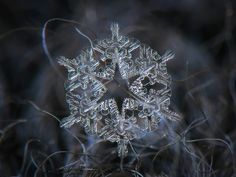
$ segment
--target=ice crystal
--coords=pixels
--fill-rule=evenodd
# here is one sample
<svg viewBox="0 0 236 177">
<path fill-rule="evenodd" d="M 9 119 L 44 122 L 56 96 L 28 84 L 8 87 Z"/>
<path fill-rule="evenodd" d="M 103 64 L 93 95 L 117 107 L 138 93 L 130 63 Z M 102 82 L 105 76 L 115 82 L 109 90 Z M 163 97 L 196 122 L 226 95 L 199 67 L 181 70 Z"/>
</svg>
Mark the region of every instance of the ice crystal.
<svg viewBox="0 0 236 177">
<path fill-rule="evenodd" d="M 174 57 L 172 53 L 168 52 L 161 56 L 154 50 L 138 41 L 119 34 L 119 25 L 115 23 L 111 25 L 111 37 L 97 41 L 89 48 L 82 51 L 80 55 L 73 59 L 68 59 L 64 57 L 59 57 L 59 64 L 64 65 L 68 71 L 68 79 L 65 84 L 66 94 L 66 98 L 70 111 L 70 115 L 62 120 L 61 127 L 68 128 L 74 124 L 78 123 L 83 126 L 88 133 L 95 134 L 104 139 L 109 141 L 118 143 L 118 152 L 119 156 L 124 156 L 128 154 L 127 145 L 129 141 L 136 138 L 140 138 L 148 132 L 155 130 L 162 119 L 177 120 L 181 117 L 169 109 L 171 92 L 170 86 L 171 82 L 171 78 L 167 71 L 166 62 Z"/>
</svg>

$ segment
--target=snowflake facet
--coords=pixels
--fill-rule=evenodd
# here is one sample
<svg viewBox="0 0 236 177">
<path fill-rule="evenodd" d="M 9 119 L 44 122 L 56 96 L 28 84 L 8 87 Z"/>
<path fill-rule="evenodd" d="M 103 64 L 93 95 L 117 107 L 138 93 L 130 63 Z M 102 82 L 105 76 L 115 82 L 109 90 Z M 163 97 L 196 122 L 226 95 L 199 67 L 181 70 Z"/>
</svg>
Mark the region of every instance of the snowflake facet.
<svg viewBox="0 0 236 177">
<path fill-rule="evenodd" d="M 162 119 L 179 120 L 180 116 L 176 113 L 169 110 L 171 91 L 170 86 L 171 82 L 171 78 L 167 72 L 166 62 L 175 56 L 169 51 L 161 57 L 156 51 L 134 39 L 123 36 L 119 34 L 119 29 L 118 24 L 111 24 L 111 30 L 112 34 L 111 37 L 98 41 L 90 48 L 81 51 L 81 54 L 74 59 L 68 59 L 64 57 L 59 57 L 59 64 L 64 65 L 68 71 L 68 80 L 66 81 L 65 88 L 67 92 L 66 99 L 69 105 L 70 115 L 62 120 L 61 127 L 69 127 L 76 123 L 82 125 L 88 133 L 95 134 L 104 139 L 109 141 L 118 143 L 118 150 L 119 156 L 124 156 L 128 154 L 127 144 L 131 139 L 140 138 L 147 132 L 155 130 Z"/>
</svg>

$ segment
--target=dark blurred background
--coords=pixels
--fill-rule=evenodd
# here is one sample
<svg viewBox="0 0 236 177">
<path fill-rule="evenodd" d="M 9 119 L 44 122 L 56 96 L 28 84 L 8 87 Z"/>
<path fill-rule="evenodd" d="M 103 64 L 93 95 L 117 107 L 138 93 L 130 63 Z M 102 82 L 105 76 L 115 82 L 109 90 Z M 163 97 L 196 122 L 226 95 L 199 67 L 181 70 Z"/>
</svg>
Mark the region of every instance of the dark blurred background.
<svg viewBox="0 0 236 177">
<path fill-rule="evenodd" d="M 230 0 L 122 0 L 113 1 L 105 0 L 96 1 L 50 0 L 17 0 L 13 1 L 1 0 L 0 5 L 0 177 L 21 176 L 57 176 L 132 176 L 159 177 L 231 177 L 236 176 L 235 152 L 236 140 L 236 96 L 235 89 L 236 85 L 235 30 L 235 13 L 236 1 Z M 61 129 L 58 122 L 53 115 L 60 119 L 70 114 L 65 100 L 64 83 L 67 72 L 57 64 L 56 58 L 61 55 L 70 58 L 76 57 L 82 48 L 90 46 L 88 42 L 75 31 L 75 26 L 92 39 L 103 38 L 109 34 L 109 27 L 112 22 L 118 22 L 122 34 L 137 38 L 162 54 L 169 48 L 175 53 L 175 59 L 168 62 L 168 71 L 173 77 L 171 106 L 184 116 L 182 121 L 161 127 L 151 135 L 131 142 L 133 148 L 129 147 L 129 155 L 122 163 L 117 156 L 115 144 L 101 141 L 96 137 L 87 135 L 82 128 L 76 125 L 69 129 L 87 148 L 89 155 L 84 154 L 80 143 L 69 133 L 65 129 Z M 44 28 L 46 32 L 45 40 L 47 44 L 50 56 L 43 50 L 42 33 L 45 22 L 53 18 L 67 19 L 72 21 L 53 20 Z M 123 172 L 120 167 L 123 163 Z"/>
</svg>

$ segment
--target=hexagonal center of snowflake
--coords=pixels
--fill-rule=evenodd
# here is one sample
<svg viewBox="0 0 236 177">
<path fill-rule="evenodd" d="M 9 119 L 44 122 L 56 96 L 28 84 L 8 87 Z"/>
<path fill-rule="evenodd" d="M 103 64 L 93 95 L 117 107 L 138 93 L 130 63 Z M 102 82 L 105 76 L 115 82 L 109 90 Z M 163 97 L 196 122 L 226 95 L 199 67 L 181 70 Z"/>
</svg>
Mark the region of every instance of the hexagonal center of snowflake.
<svg viewBox="0 0 236 177">
<path fill-rule="evenodd" d="M 98 102 L 101 102 L 110 99 L 114 99 L 116 102 L 119 112 L 121 113 L 122 109 L 122 105 L 125 98 L 134 98 L 128 88 L 129 84 L 127 79 L 123 79 L 121 75 L 119 69 L 119 67 L 116 63 L 115 71 L 114 75 L 113 80 L 107 80 L 104 82 L 105 88 L 106 86 L 107 90 L 106 92 Z"/>
</svg>

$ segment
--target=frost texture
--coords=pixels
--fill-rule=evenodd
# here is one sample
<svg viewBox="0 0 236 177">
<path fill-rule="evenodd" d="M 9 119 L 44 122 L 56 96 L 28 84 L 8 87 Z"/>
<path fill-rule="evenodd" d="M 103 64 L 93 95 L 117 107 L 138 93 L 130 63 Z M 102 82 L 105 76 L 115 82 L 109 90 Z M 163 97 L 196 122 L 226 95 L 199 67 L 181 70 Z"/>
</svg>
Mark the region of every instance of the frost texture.
<svg viewBox="0 0 236 177">
<path fill-rule="evenodd" d="M 64 57 L 59 57 L 59 63 L 67 68 L 68 72 L 68 79 L 65 85 L 66 93 L 66 99 L 69 105 L 70 115 L 62 120 L 61 127 L 69 127 L 76 123 L 82 125 L 88 133 L 95 134 L 104 139 L 109 141 L 118 143 L 118 152 L 119 156 L 126 156 L 128 152 L 127 145 L 130 140 L 144 136 L 147 132 L 155 130 L 162 119 L 179 120 L 180 116 L 176 113 L 169 110 L 171 91 L 170 87 L 171 81 L 171 76 L 167 73 L 166 62 L 175 56 L 170 52 L 166 52 L 162 57 L 154 50 L 135 39 L 128 38 L 119 34 L 119 29 L 118 24 L 112 24 L 111 29 L 112 35 L 108 38 L 96 42 L 91 48 L 81 51 L 81 54 L 74 59 L 68 59 Z"/>
</svg>

